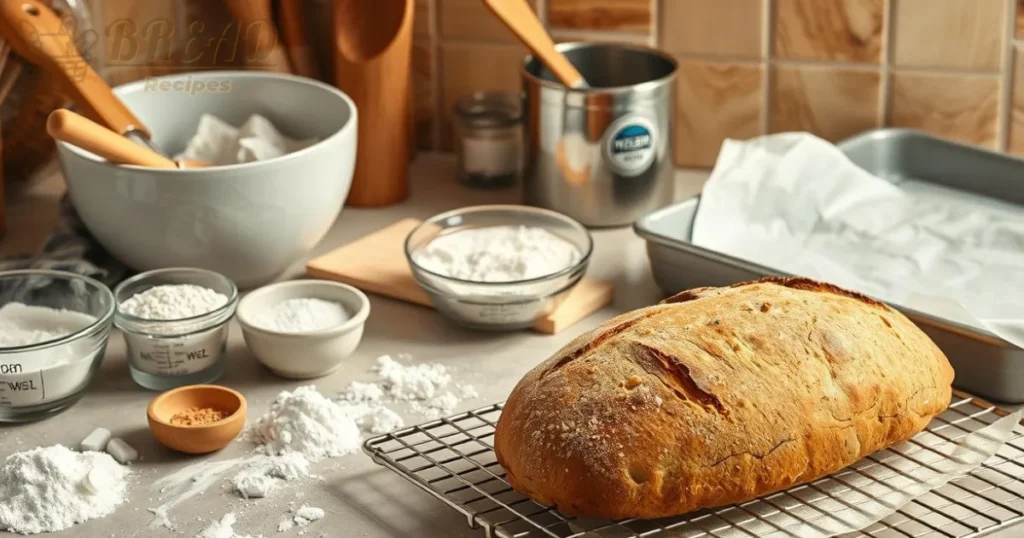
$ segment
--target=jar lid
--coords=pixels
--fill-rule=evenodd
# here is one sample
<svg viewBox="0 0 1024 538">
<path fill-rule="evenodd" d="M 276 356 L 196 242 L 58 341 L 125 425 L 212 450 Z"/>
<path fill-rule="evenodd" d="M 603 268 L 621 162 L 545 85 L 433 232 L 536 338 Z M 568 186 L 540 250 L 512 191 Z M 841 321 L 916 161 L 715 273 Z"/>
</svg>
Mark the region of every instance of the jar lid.
<svg viewBox="0 0 1024 538">
<path fill-rule="evenodd" d="M 522 120 L 522 108 L 520 95 L 509 92 L 476 92 L 456 100 L 455 111 L 462 121 L 469 125 L 482 128 L 493 127 L 505 127 L 517 124 Z"/>
</svg>

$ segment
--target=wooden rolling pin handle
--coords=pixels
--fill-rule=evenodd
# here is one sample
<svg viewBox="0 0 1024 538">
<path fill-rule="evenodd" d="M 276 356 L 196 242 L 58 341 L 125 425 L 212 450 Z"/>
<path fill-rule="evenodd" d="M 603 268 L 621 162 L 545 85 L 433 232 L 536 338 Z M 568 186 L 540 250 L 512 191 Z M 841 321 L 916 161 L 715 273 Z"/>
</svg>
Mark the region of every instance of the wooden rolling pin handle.
<svg viewBox="0 0 1024 538">
<path fill-rule="evenodd" d="M 69 110 L 61 109 L 52 112 L 47 119 L 47 132 L 57 140 L 71 144 L 91 152 L 115 164 L 124 164 L 156 168 L 173 169 L 179 168 L 175 162 L 135 143 L 120 135 L 88 119 Z"/>
<path fill-rule="evenodd" d="M 79 54 L 71 31 L 49 6 L 38 0 L 0 0 L 0 32 L 10 45 L 13 50 L 30 62 L 39 66 L 62 81 L 73 100 L 87 115 L 119 133 L 124 133 L 131 129 L 141 132 L 148 138 L 151 134 L 142 123 L 111 91 L 106 83 Z"/>
<path fill-rule="evenodd" d="M 562 83 L 568 87 L 580 89 L 588 87 L 584 79 L 577 69 L 555 47 L 554 42 L 526 0 L 482 0 L 485 5 L 521 40 Z"/>
</svg>

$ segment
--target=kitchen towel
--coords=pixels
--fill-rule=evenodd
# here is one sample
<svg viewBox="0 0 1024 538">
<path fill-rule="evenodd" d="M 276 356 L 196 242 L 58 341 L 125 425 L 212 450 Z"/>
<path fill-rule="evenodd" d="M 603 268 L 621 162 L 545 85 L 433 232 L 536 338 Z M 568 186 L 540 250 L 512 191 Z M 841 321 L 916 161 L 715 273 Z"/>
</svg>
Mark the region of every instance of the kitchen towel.
<svg viewBox="0 0 1024 538">
<path fill-rule="evenodd" d="M 787 273 L 823 280 L 897 304 L 948 318 L 950 306 L 961 306 L 969 315 L 969 323 L 986 329 L 1024 348 L 1024 240 L 1024 211 L 1016 205 L 911 179 L 890 183 L 859 168 L 831 143 L 806 133 L 780 133 L 743 142 L 727 140 L 703 192 L 694 224 L 692 243 Z"/>
<path fill-rule="evenodd" d="M 95 278 L 106 285 L 112 287 L 128 276 L 128 269 L 104 250 L 86 229 L 66 195 L 61 201 L 59 219 L 56 227 L 39 251 L 33 255 L 23 257 L 0 259 L 0 271 L 32 269 L 42 269 L 68 271 Z M 38 285 L 46 285 L 41 279 Z"/>
</svg>

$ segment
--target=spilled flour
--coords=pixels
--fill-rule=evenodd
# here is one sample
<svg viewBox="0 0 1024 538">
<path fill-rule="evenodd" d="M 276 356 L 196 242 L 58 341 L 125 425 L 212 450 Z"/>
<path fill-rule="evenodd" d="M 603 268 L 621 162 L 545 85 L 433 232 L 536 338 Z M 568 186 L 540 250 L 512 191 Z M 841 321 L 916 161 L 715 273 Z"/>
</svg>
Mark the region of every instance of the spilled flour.
<svg viewBox="0 0 1024 538">
<path fill-rule="evenodd" d="M 237 516 L 233 513 L 227 513 L 218 521 L 212 523 L 198 534 L 195 538 L 257 538 L 247 535 L 241 535 L 236 533 L 233 527 L 237 522 Z"/>
<path fill-rule="evenodd" d="M 374 410 L 380 409 L 391 410 L 382 405 L 386 402 L 411 402 L 410 406 L 412 411 L 429 419 L 434 419 L 451 414 L 463 399 L 471 399 L 479 397 L 472 386 L 454 384 L 450 370 L 445 365 L 438 363 L 426 363 L 406 365 L 387 354 L 378 358 L 373 370 L 379 378 L 378 383 L 352 382 L 340 397 L 343 401 L 362 403 L 368 405 Z M 395 417 L 383 416 L 380 426 L 375 419 L 369 430 L 373 433 L 386 433 L 402 427 L 403 423 L 390 420 Z M 398 359 L 409 359 L 406 355 Z"/>
<path fill-rule="evenodd" d="M 323 518 L 325 513 L 322 509 L 306 505 L 302 505 L 301 507 L 293 511 L 280 522 L 277 528 L 278 532 L 284 532 L 289 530 L 294 527 L 304 527 Z"/>
<path fill-rule="evenodd" d="M 443 364 L 402 364 L 408 357 L 381 356 L 372 371 L 378 376 L 375 382 L 353 382 L 335 399 L 327 398 L 313 386 L 305 386 L 279 393 L 268 412 L 253 421 L 242 437 L 254 446 L 251 455 L 229 460 L 199 463 L 156 481 L 160 492 L 160 506 L 151 510 L 156 516 L 150 525 L 173 528 L 169 518 L 170 510 L 189 499 L 206 491 L 211 485 L 226 482 L 234 493 L 244 499 L 257 499 L 270 496 L 287 481 L 315 478 L 310 467 L 320 460 L 350 455 L 361 448 L 364 432 L 375 435 L 387 433 L 405 427 L 404 419 L 390 405 L 400 402 L 416 413 L 432 418 L 451 413 L 462 400 L 478 396 L 471 386 L 454 383 L 451 372 Z M 319 518 L 306 518 L 313 511 L 297 512 L 281 525 L 302 526 Z M 222 520 L 209 528 L 223 529 L 228 526 Z M 224 534 L 224 538 L 234 538 L 234 534 Z"/>
<path fill-rule="evenodd" d="M 83 522 L 108 516 L 125 501 L 129 469 L 120 465 L 109 454 L 96 452 L 78 453 L 60 445 L 37 448 L 9 456 L 0 469 L 0 529 L 22 534 L 32 534 L 61 531 Z"/>
<path fill-rule="evenodd" d="M 247 438 L 257 445 L 257 452 L 274 456 L 297 452 L 303 455 L 312 462 L 327 457 L 343 456 L 357 451 L 362 440 L 356 418 L 343 407 L 323 396 L 312 386 L 299 387 L 293 392 L 282 392 L 272 405 L 270 412 L 259 418 L 247 432 Z"/>
</svg>

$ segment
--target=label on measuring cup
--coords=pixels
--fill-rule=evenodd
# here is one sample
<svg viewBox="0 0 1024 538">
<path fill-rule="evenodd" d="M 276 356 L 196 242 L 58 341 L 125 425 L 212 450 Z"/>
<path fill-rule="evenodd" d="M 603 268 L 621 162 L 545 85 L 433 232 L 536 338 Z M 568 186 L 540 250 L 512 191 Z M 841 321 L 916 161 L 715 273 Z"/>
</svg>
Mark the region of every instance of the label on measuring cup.
<svg viewBox="0 0 1024 538">
<path fill-rule="evenodd" d="M 618 176 L 635 177 L 647 171 L 655 161 L 656 153 L 657 129 L 653 122 L 641 116 L 626 116 L 614 122 L 606 131 L 603 146 L 603 152 L 606 163 Z"/>
<path fill-rule="evenodd" d="M 0 407 L 22 407 L 38 405 L 64 398 L 73 394 L 82 388 L 87 381 L 93 358 L 88 356 L 81 359 L 45 369 L 39 369 L 30 362 L 23 362 L 16 360 L 6 361 L 0 365 Z"/>
<path fill-rule="evenodd" d="M 223 354 L 228 327 L 225 325 L 203 333 L 180 337 L 162 338 L 135 334 L 125 333 L 131 364 L 135 369 L 152 375 L 163 376 L 183 376 L 200 372 L 214 365 Z"/>
</svg>

